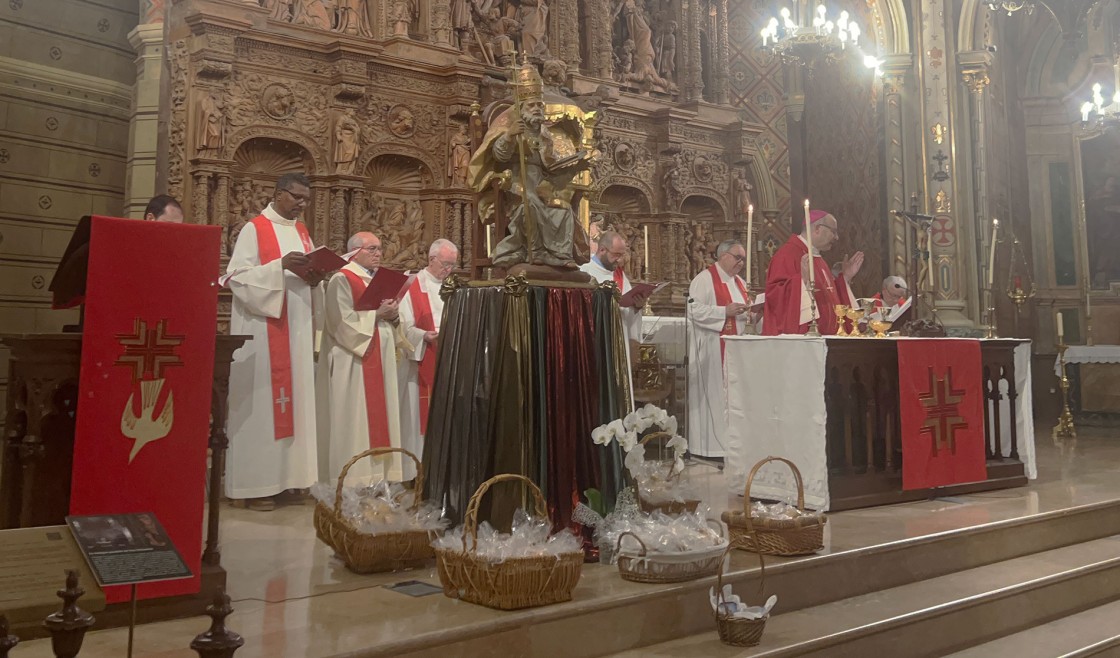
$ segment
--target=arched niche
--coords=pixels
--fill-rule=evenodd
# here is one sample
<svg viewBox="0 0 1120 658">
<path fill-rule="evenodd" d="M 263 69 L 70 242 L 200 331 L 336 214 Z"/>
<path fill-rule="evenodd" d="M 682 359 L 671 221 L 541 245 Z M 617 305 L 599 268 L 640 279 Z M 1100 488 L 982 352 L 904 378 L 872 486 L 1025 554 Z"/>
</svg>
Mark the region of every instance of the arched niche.
<svg viewBox="0 0 1120 658">
<path fill-rule="evenodd" d="M 434 180 L 432 170 L 419 159 L 408 155 L 388 153 L 379 155 L 371 159 L 364 172 L 367 183 L 366 208 L 357 228 L 374 232 L 381 240 L 384 251 L 383 261 L 388 265 L 400 268 L 418 268 L 426 264 L 426 247 L 431 236 L 428 227 L 433 225 L 437 210 L 435 201 L 420 201 L 421 191 L 432 186 Z"/>
<path fill-rule="evenodd" d="M 718 200 L 702 195 L 692 195 L 684 199 L 681 205 L 681 211 L 690 222 L 717 224 L 727 221 L 725 212 Z"/>
<path fill-rule="evenodd" d="M 632 215 L 649 215 L 651 208 L 650 201 L 644 192 L 636 187 L 620 184 L 613 184 L 606 187 L 600 194 L 597 200 L 591 205 L 592 212 L 608 213 Z"/>
<path fill-rule="evenodd" d="M 314 159 L 309 151 L 299 144 L 287 140 L 269 137 L 252 137 L 241 143 L 233 154 L 233 163 L 230 169 L 229 212 L 229 248 L 231 252 L 237 236 L 244 224 L 259 214 L 272 200 L 277 179 L 284 174 L 295 173 L 308 174 L 315 171 Z M 302 218 L 311 234 L 315 235 L 314 225 L 315 213 L 313 196 L 307 203 Z"/>
</svg>

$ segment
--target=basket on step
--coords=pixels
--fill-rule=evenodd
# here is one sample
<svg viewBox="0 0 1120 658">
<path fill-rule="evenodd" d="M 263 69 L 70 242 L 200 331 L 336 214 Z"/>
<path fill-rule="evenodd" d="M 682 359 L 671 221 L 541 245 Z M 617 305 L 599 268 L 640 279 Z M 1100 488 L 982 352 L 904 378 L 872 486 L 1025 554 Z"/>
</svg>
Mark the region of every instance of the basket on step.
<svg viewBox="0 0 1120 658">
<path fill-rule="evenodd" d="M 721 556 L 717 569 L 717 577 L 716 588 L 717 604 L 715 612 L 717 630 L 721 642 L 732 646 L 745 647 L 759 645 L 769 614 L 759 619 L 750 619 L 734 616 L 722 608 L 723 598 L 723 583 L 725 556 L 735 547 L 735 542 L 731 542 Z M 759 586 L 760 592 L 764 592 L 765 578 L 765 567 L 762 553 L 758 553 L 760 565 Z"/>
<path fill-rule="evenodd" d="M 464 518 L 462 550 L 435 549 L 439 577 L 446 596 L 497 609 L 510 610 L 540 606 L 571 600 L 573 591 L 580 578 L 584 555 L 582 551 L 552 555 L 509 558 L 499 562 L 493 562 L 477 554 L 478 511 L 482 499 L 492 485 L 505 481 L 517 481 L 523 483 L 534 499 L 535 515 L 547 519 L 547 510 L 544 498 L 538 487 L 525 477 L 514 474 L 502 474 L 493 477 L 480 485 L 469 501 Z M 469 534 L 471 546 L 466 545 Z"/>
<path fill-rule="evenodd" d="M 794 556 L 811 554 L 823 549 L 823 532 L 827 517 L 822 513 L 806 513 L 804 502 L 804 486 L 800 470 L 789 460 L 771 456 L 757 463 L 750 472 L 745 489 L 743 510 L 726 510 L 721 517 L 728 526 L 732 545 L 744 550 L 779 556 Z M 751 484 L 761 467 L 772 461 L 781 461 L 789 466 L 795 478 L 797 489 L 797 508 L 802 515 L 792 519 L 777 519 L 751 516 Z"/>
<path fill-rule="evenodd" d="M 643 498 L 640 483 L 637 487 L 639 505 L 643 512 L 650 513 L 658 511 L 671 515 L 687 512 L 694 513 L 702 501 L 697 499 L 674 500 L 658 502 L 653 502 Z M 644 446 L 653 439 L 664 440 L 673 437 L 669 433 L 661 431 L 647 433 L 638 444 Z M 680 474 L 672 475 L 673 462 L 669 461 L 667 481 L 679 480 Z"/>
<path fill-rule="evenodd" d="M 369 533 L 358 530 L 341 512 L 344 480 L 352 466 L 361 459 L 395 453 L 401 453 L 414 461 L 416 465 L 415 496 L 410 510 L 415 510 L 419 502 L 419 494 L 423 486 L 423 474 L 420 462 L 411 452 L 400 448 L 383 447 L 367 450 L 353 457 L 342 469 L 338 477 L 333 507 L 329 507 L 322 501 L 317 502 L 314 513 L 314 525 L 317 537 L 333 549 L 352 572 L 362 574 L 385 572 L 420 566 L 435 555 L 431 543 L 433 534 L 425 530 L 398 531 L 381 533 Z"/>
<path fill-rule="evenodd" d="M 668 583 L 683 582 L 713 575 L 717 572 L 728 548 L 722 524 L 712 521 L 707 522 L 716 527 L 723 542 L 708 549 L 675 553 L 650 552 L 645 544 L 637 535 L 628 531 L 620 534 L 615 545 L 619 574 L 624 580 L 646 583 Z M 622 539 L 628 535 L 638 542 L 640 549 L 637 554 L 622 550 Z"/>
</svg>

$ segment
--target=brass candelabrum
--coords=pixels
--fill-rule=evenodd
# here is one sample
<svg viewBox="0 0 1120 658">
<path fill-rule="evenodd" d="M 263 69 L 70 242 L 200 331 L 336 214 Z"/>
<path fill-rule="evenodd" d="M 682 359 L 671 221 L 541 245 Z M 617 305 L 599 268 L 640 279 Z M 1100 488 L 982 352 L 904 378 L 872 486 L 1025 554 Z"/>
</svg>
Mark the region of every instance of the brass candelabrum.
<svg viewBox="0 0 1120 658">
<path fill-rule="evenodd" d="M 1076 440 L 1076 432 L 1071 411 L 1069 405 L 1069 380 L 1066 373 L 1066 364 L 1064 356 L 1068 346 L 1062 341 L 1057 344 L 1059 369 L 1060 376 L 1059 383 L 1061 390 L 1063 408 L 1057 424 L 1053 430 L 1053 439 L 1057 441 Z"/>
<path fill-rule="evenodd" d="M 808 336 L 817 337 L 821 336 L 817 319 L 817 307 L 813 288 L 806 285 L 809 295 L 811 305 L 810 314 L 811 319 L 807 333 Z M 811 263 L 809 267 L 813 267 Z"/>
</svg>

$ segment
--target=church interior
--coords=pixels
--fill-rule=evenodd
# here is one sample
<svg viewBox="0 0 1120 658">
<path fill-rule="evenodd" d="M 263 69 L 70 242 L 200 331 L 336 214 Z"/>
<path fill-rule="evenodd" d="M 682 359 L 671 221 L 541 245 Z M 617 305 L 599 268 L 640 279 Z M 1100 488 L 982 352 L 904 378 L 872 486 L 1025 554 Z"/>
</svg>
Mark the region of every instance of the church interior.
<svg viewBox="0 0 1120 658">
<path fill-rule="evenodd" d="M 1120 0 L 8 0 L 0 5 L 0 656 L 1120 656 Z M 327 460 L 311 437 L 311 483 L 283 486 L 269 512 L 230 494 L 237 453 L 239 358 L 274 334 L 248 341 L 237 258 L 286 190 L 300 210 L 308 253 L 316 245 L 393 272 L 442 270 L 433 387 L 412 430 L 393 410 L 383 431 L 415 433 L 416 470 L 399 454 L 390 470 L 442 513 L 447 532 L 423 557 L 364 574 L 329 526 L 344 494 L 337 464 L 375 447 L 373 408 L 361 405 L 359 445 Z M 99 405 L 87 389 L 92 328 L 133 312 L 96 301 L 95 272 L 118 278 L 113 299 L 141 299 L 156 276 L 202 273 L 200 305 L 180 299 L 167 314 L 197 312 L 217 338 L 205 347 L 199 396 L 175 388 L 176 422 L 196 421 L 197 469 L 175 480 L 175 460 L 145 476 L 189 489 L 191 587 L 170 594 L 107 583 L 73 519 L 81 515 L 159 512 L 142 499 L 117 509 L 75 502 L 112 479 L 97 479 L 82 460 L 104 455 L 81 416 Z M 454 586 L 448 537 L 462 537 L 461 557 L 479 520 L 509 519 L 515 506 L 544 512 L 534 518 L 578 543 L 573 585 L 558 598 L 529 604 L 478 602 Z M 594 525 L 629 504 L 655 519 L 693 518 L 719 526 L 718 551 L 689 571 L 592 539 Z M 635 435 L 688 487 L 687 514 L 667 503 L 646 508 L 626 437 L 633 417 L 666 431 Z M 774 331 L 778 270 L 784 248 L 817 254 L 798 268 L 793 331 Z M 91 246 L 85 304 L 60 304 L 58 284 L 82 232 Z M 548 272 L 551 239 L 578 263 L 619 263 L 614 285 Z M 395 396 L 410 391 L 403 347 L 384 334 L 377 369 Z M 720 315 L 702 352 L 699 281 L 714 290 L 716 308 L 740 301 L 746 321 Z M 890 280 L 908 295 L 909 322 L 866 321 Z M 74 546 L 51 564 L 36 564 L 33 531 L 53 529 Z M 182 226 L 142 223 L 151 198 L 166 193 L 182 207 Z M 969 436 L 974 476 L 936 470 L 941 447 L 962 458 Z M 751 509 L 794 505 L 791 524 L 768 528 Z M 797 550 L 764 549 L 763 537 L 817 534 Z M 720 302 L 719 268 L 734 264 L 741 289 Z M 916 473 L 915 437 L 933 438 L 929 472 Z M 813 274 L 850 290 L 825 307 Z M 657 284 L 632 308 L 620 308 L 631 281 Z M 118 473 L 161 447 L 139 438 Z M 58 636 L 78 626 L 80 653 L 59 653 Z M 96 236 L 151 229 L 111 249 Z M 161 376 L 144 354 L 131 384 Z M 490 476 L 515 473 L 524 482 L 489 489 Z M 495 255 L 524 240 L 518 266 Z M 114 436 L 121 403 L 99 416 Z M 530 125 L 525 108 L 539 100 L 544 123 Z M 732 586 L 744 603 L 730 605 L 716 584 Z M 817 232 L 831 231 L 828 251 L 815 252 Z M 311 285 L 329 296 L 338 274 Z"/>
</svg>

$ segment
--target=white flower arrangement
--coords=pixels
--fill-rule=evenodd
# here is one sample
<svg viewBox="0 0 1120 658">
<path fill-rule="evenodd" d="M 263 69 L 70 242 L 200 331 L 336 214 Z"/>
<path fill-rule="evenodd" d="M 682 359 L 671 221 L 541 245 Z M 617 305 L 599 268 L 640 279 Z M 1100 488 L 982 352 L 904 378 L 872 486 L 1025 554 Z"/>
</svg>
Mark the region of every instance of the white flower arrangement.
<svg viewBox="0 0 1120 658">
<path fill-rule="evenodd" d="M 674 452 L 674 464 L 670 474 L 679 474 L 684 468 L 683 456 L 689 447 L 685 438 L 677 434 L 678 425 L 675 417 L 669 415 L 667 411 L 648 403 L 644 407 L 635 410 L 622 419 L 617 419 L 594 429 L 591 434 L 593 440 L 596 444 L 607 446 L 615 439 L 626 454 L 625 463 L 626 468 L 635 478 L 640 480 L 645 471 L 644 446 L 639 443 L 639 435 L 655 428 L 670 435 L 670 439 L 665 446 Z"/>
</svg>

